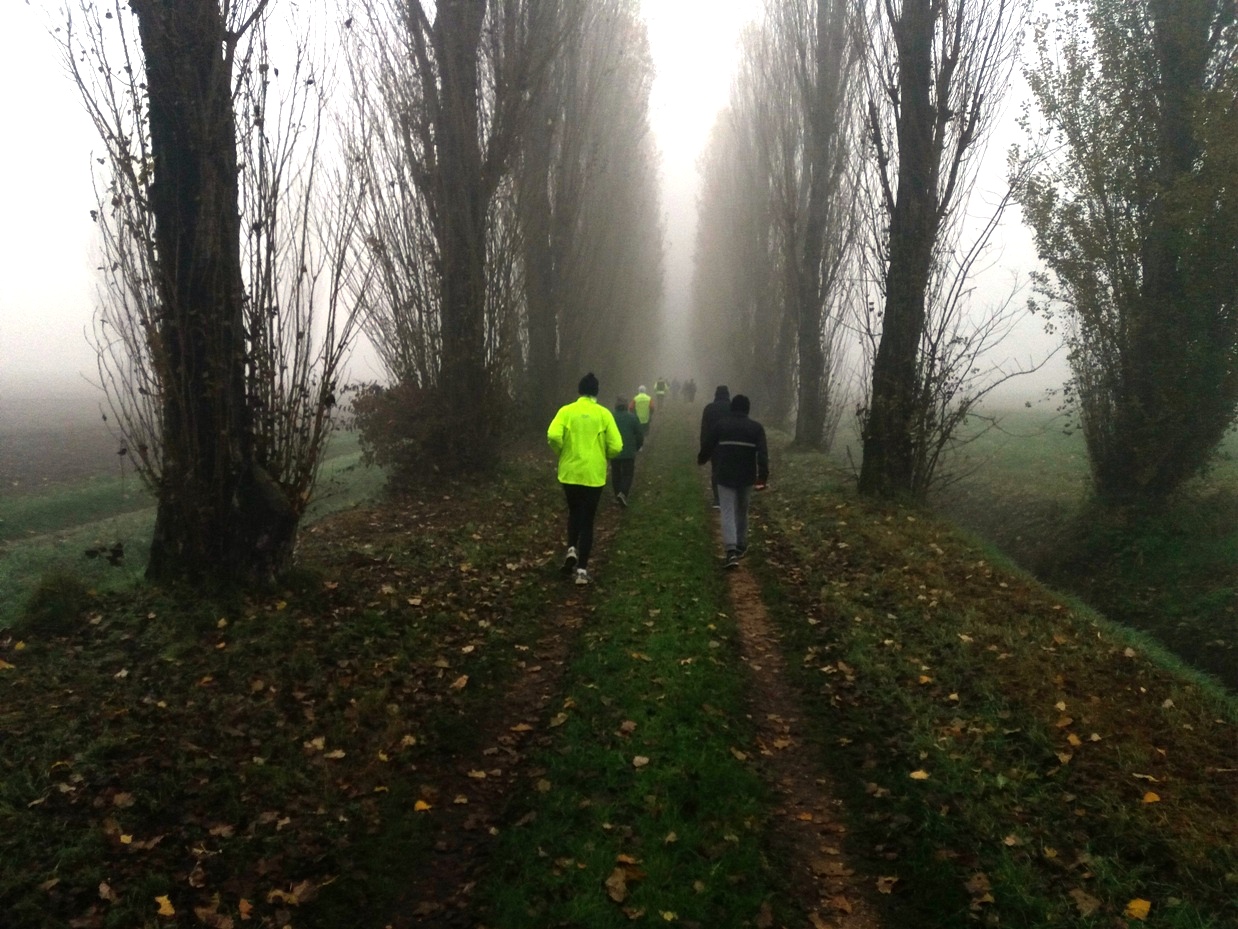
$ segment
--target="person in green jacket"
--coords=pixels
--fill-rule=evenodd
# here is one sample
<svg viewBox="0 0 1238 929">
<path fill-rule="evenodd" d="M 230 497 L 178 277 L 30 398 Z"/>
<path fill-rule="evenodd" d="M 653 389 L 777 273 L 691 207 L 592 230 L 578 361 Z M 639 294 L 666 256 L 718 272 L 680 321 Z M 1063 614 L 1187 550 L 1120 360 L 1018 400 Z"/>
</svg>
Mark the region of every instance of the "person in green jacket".
<svg viewBox="0 0 1238 929">
<path fill-rule="evenodd" d="M 634 478 L 635 461 L 637 453 L 643 445 L 643 436 L 637 416 L 629 410 L 627 401 L 620 396 L 615 404 L 613 414 L 623 440 L 623 450 L 611 461 L 612 485 L 616 501 L 621 506 L 626 508 Z"/>
<path fill-rule="evenodd" d="M 587 569 L 592 546 L 595 514 L 607 479 L 607 461 L 622 452 L 623 440 L 611 411 L 597 402 L 600 382 L 591 371 L 581 379 L 578 386 L 580 396 L 575 402 L 565 405 L 558 410 L 547 431 L 548 443 L 558 455 L 558 479 L 564 489 L 568 510 L 567 533 L 568 548 L 563 563 L 563 571 L 574 574 L 576 585 L 586 585 L 591 581 Z"/>
<path fill-rule="evenodd" d="M 629 409 L 635 413 L 639 421 L 642 434 L 648 436 L 651 420 L 654 410 L 653 398 L 646 392 L 646 386 L 641 385 L 632 400 Z"/>
</svg>

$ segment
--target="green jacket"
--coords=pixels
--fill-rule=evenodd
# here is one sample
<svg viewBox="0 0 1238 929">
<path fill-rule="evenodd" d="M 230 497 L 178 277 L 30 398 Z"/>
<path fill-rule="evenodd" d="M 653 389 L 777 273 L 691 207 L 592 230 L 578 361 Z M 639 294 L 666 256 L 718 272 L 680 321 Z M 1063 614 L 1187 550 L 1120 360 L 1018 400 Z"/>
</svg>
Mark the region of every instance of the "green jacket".
<svg viewBox="0 0 1238 929">
<path fill-rule="evenodd" d="M 644 436 L 636 414 L 626 409 L 617 408 L 612 412 L 623 441 L 623 449 L 616 457 L 622 459 L 634 459 L 638 451 L 643 446 Z"/>
<path fill-rule="evenodd" d="M 623 441 L 612 412 L 598 403 L 595 397 L 581 396 L 574 402 L 561 407 L 552 421 L 547 432 L 548 444 L 559 454 L 558 477 L 559 483 L 598 487 L 605 486 L 607 478 L 607 460 L 619 454 L 623 448 Z"/>
</svg>

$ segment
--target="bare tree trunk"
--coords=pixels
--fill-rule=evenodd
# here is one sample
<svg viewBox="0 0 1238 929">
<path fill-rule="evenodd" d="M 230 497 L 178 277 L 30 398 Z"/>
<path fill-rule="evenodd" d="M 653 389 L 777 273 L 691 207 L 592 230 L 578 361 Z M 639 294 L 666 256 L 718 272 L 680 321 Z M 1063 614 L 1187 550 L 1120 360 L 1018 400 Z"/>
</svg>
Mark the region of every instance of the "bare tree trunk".
<svg viewBox="0 0 1238 929">
<path fill-rule="evenodd" d="M 469 470 L 490 464 L 495 451 L 485 415 L 491 386 L 485 351 L 486 243 L 487 215 L 494 184 L 484 174 L 480 130 L 478 75 L 482 29 L 486 11 L 486 0 L 449 0 L 439 3 L 433 36 L 441 83 L 437 129 L 439 204 L 436 220 L 442 266 L 442 351 L 440 382 L 445 411 L 452 424 L 442 435 L 451 445 L 448 458 Z"/>
<path fill-rule="evenodd" d="M 905 0 L 894 33 L 899 62 L 897 138 L 899 149 L 897 197 L 890 218 L 885 311 L 881 338 L 873 367 L 870 410 L 863 438 L 863 461 L 858 488 L 864 493 L 880 496 L 896 496 L 907 493 L 913 485 L 915 463 L 914 426 L 916 420 L 918 353 L 926 316 L 926 293 L 938 225 L 937 182 L 941 153 L 933 144 L 936 119 L 932 98 L 934 19 L 933 0 Z"/>
<path fill-rule="evenodd" d="M 246 399 L 245 297 L 241 269 L 235 124 L 231 80 L 231 37 L 215 0 L 195 0 L 172 7 L 156 0 L 133 0 L 146 64 L 154 177 L 150 192 L 159 265 L 157 291 L 162 305 L 155 339 L 161 342 L 164 386 L 163 422 L 164 460 L 148 574 L 153 579 L 217 578 L 242 580 L 267 576 L 287 563 L 297 520 L 287 500 L 254 459 L 253 434 Z"/>
</svg>

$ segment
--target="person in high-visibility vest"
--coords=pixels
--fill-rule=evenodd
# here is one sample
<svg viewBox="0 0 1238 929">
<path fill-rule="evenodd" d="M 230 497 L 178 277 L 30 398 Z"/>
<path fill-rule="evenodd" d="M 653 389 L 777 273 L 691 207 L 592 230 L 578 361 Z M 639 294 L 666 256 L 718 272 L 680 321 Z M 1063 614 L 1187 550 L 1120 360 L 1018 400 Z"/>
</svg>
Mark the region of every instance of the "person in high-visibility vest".
<svg viewBox="0 0 1238 929">
<path fill-rule="evenodd" d="M 662 376 L 655 382 L 654 393 L 657 403 L 664 408 L 666 403 L 669 387 L 667 380 Z"/>
<path fill-rule="evenodd" d="M 640 423 L 642 434 L 648 436 L 651 420 L 655 409 L 653 399 L 646 391 L 646 387 L 641 385 L 632 400 L 629 409 L 636 414 Z"/>
</svg>

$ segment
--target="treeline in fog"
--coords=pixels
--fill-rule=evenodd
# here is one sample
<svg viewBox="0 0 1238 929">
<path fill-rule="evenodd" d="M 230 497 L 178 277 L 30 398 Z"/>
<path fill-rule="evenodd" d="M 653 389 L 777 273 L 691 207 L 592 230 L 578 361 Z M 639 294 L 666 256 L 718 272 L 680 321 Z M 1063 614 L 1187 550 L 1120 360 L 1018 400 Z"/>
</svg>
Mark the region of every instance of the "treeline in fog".
<svg viewBox="0 0 1238 929">
<path fill-rule="evenodd" d="M 517 425 L 546 421 L 589 364 L 608 384 L 632 382 L 651 349 L 663 279 L 656 151 L 647 120 L 653 64 L 636 0 L 362 0 L 343 14 L 333 5 L 298 7 L 264 0 L 97 4 L 81 1 L 60 30 L 65 57 L 106 148 L 97 180 L 104 286 L 94 326 L 100 372 L 117 432 L 159 502 L 148 573 L 159 580 L 269 579 L 288 565 L 325 445 L 346 397 L 345 361 L 362 331 L 376 347 L 386 383 L 362 391 L 352 404 L 367 447 L 398 483 L 490 468 Z"/>
<path fill-rule="evenodd" d="M 1086 439 L 1095 493 L 1100 502 L 1120 506 L 1160 502 L 1209 461 L 1233 419 L 1238 396 L 1237 203 L 1232 193 L 1238 130 L 1235 11 L 1226 0 L 1077 0 L 1052 7 L 1019 0 L 871 3 L 840 0 L 770 0 L 763 19 L 744 37 L 743 62 L 705 156 L 695 284 L 695 332 L 718 371 L 739 372 L 773 420 L 788 423 L 800 445 L 828 448 L 843 417 L 857 416 L 862 450 L 859 489 L 877 496 L 922 498 L 946 473 L 941 464 L 984 395 L 1038 363 L 1011 361 L 1014 348 L 1000 345 L 1020 315 L 1034 310 L 1063 338 L 1072 373 L 1065 399 Z M 1007 208 L 1017 203 L 1029 224 L 1044 268 L 1033 280 L 1034 298 L 977 299 L 974 281 Z M 982 156 L 1020 67 L 1032 91 L 1032 106 L 1022 115 L 1023 143 L 1009 153 L 1007 182 L 997 190 L 977 183 Z M 1021 62 L 1018 52 L 1027 35 L 1035 52 Z"/>
</svg>

